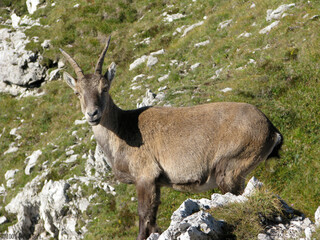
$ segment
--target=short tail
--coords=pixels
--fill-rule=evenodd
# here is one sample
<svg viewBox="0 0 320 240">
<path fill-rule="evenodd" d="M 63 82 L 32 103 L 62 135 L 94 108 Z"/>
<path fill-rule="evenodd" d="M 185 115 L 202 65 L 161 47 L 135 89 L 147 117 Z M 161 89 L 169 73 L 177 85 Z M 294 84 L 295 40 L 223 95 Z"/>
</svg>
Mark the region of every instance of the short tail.
<svg viewBox="0 0 320 240">
<path fill-rule="evenodd" d="M 283 136 L 278 132 L 276 132 L 276 135 L 277 137 L 275 145 L 272 151 L 269 155 L 267 159 L 272 158 L 280 158 L 279 150 L 281 149 L 283 142 Z"/>
</svg>

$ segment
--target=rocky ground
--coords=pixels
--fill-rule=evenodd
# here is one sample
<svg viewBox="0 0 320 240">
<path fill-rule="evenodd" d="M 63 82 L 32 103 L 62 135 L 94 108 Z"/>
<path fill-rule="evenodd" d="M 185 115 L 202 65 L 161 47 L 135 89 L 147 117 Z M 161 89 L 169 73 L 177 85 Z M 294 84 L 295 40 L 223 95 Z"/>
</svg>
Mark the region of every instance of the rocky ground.
<svg viewBox="0 0 320 240">
<path fill-rule="evenodd" d="M 86 175 L 82 176 L 75 176 L 66 180 L 53 181 L 51 180 L 47 181 L 46 178 L 48 175 L 50 166 L 44 165 L 44 171 L 25 186 L 5 208 L 6 212 L 17 216 L 18 222 L 8 228 L 6 234 L 17 235 L 23 238 L 32 239 L 49 239 L 53 238 L 64 239 L 81 239 L 87 231 L 85 225 L 89 222 L 87 221 L 81 229 L 76 230 L 76 224 L 82 213 L 87 210 L 90 203 L 96 196 L 92 195 L 84 198 L 81 184 L 89 185 L 90 184 L 95 188 L 100 188 L 111 194 L 116 194 L 113 187 L 102 180 L 103 178 L 110 170 L 105 159 L 97 147 L 95 154 L 90 153 L 86 156 Z M 14 170 L 7 172 L 6 176 L 7 182 L 14 179 Z M 91 175 L 93 168 L 95 173 Z M 2 223 L 7 221 L 3 218 Z M 71 200 L 69 196 L 73 195 Z"/>
<path fill-rule="evenodd" d="M 199 199 L 201 200 L 188 199 L 174 212 L 171 218 L 171 223 L 168 229 L 161 234 L 152 234 L 147 240 L 184 239 L 190 239 L 194 240 L 199 239 L 226 239 L 230 234 L 227 222 L 215 218 L 206 211 L 209 209 L 213 209 L 217 207 L 228 207 L 229 204 L 234 203 L 242 203 L 248 200 L 248 197 L 255 193 L 256 189 L 259 189 L 263 184 L 253 177 L 248 183 L 243 194 L 238 196 L 228 193 L 223 195 L 219 194 L 213 194 L 210 199 Z M 291 216 L 289 220 L 285 220 L 276 215 L 272 225 L 270 222 L 265 228 L 265 233 L 258 234 L 257 239 L 262 240 L 299 239 L 312 239 L 312 234 L 319 225 L 320 223 L 320 206 L 315 214 L 316 223 L 312 223 L 311 220 L 289 206 L 285 201 L 281 200 L 283 209 L 284 209 L 286 215 Z M 305 238 L 301 237 L 305 234 Z"/>
</svg>

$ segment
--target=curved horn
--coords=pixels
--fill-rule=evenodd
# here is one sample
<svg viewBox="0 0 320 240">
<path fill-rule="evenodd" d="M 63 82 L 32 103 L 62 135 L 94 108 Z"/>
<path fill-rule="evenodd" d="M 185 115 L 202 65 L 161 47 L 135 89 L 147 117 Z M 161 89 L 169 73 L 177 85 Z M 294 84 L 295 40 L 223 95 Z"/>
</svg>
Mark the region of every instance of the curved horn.
<svg viewBox="0 0 320 240">
<path fill-rule="evenodd" d="M 76 62 L 70 55 L 60 48 L 59 49 L 61 52 L 66 58 L 70 64 L 73 68 L 76 74 L 78 79 L 80 79 L 84 77 L 83 71 L 82 70 Z"/>
<path fill-rule="evenodd" d="M 95 74 L 101 75 L 102 71 L 102 67 L 105 55 L 108 49 L 110 42 L 111 36 L 109 36 L 108 40 L 105 47 L 102 52 L 98 61 L 95 68 Z"/>
</svg>

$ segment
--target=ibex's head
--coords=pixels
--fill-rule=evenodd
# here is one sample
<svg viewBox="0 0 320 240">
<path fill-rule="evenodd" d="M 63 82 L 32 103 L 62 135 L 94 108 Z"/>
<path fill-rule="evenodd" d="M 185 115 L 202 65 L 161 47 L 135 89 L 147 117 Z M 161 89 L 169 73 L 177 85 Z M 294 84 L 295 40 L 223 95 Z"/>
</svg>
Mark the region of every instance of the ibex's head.
<svg viewBox="0 0 320 240">
<path fill-rule="evenodd" d="M 105 47 L 101 54 L 99 59 L 96 65 L 94 74 L 88 74 L 84 75 L 82 70 L 76 62 L 71 56 L 61 49 L 60 50 L 66 58 L 73 68 L 76 74 L 77 79 L 75 79 L 69 74 L 65 72 L 63 76 L 65 80 L 68 84 L 75 92 L 75 94 L 79 97 L 82 111 L 85 116 L 88 123 L 93 126 L 99 124 L 108 99 L 109 89 L 112 81 L 115 75 L 116 70 L 116 66 L 114 62 L 110 64 L 109 68 L 103 76 L 102 71 L 102 67 L 105 55 L 109 46 L 110 40 L 110 36 Z"/>
</svg>

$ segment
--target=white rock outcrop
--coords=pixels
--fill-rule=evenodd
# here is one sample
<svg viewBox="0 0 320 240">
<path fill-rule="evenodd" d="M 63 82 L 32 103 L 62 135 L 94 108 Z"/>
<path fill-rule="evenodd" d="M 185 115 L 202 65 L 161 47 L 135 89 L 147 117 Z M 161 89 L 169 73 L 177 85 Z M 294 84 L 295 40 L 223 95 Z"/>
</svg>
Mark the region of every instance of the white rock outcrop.
<svg viewBox="0 0 320 240">
<path fill-rule="evenodd" d="M 18 29 L 15 31 L 3 27 L 0 31 L 0 92 L 6 92 L 19 94 L 21 91 L 25 90 L 25 87 L 31 87 L 41 83 L 45 80 L 45 76 L 46 70 L 40 63 L 42 59 L 41 55 L 30 51 L 25 50 L 25 46 L 29 41 L 26 36 L 22 31 Z"/>
<path fill-rule="evenodd" d="M 40 0 L 26 0 L 26 2 L 27 8 L 29 13 L 32 14 L 37 10 L 37 6 L 40 4 Z"/>
<path fill-rule="evenodd" d="M 18 222 L 7 229 L 6 234 L 14 234 L 18 235 L 23 239 L 76 239 L 74 240 L 83 239 L 85 232 L 87 231 L 85 225 L 81 229 L 77 229 L 77 223 L 80 218 L 86 225 L 90 220 L 83 220 L 82 215 L 91 204 L 91 200 L 95 198 L 94 195 L 87 197 L 83 196 L 82 184 L 88 185 L 92 184 L 93 188 L 99 188 L 110 194 L 115 195 L 115 190 L 110 184 L 105 182 L 105 178 L 109 171 L 106 157 L 98 147 L 95 154 L 90 151 L 85 168 L 86 176 L 74 176 L 69 179 L 55 181 L 51 180 L 47 180 L 50 170 L 46 169 L 23 187 L 23 188 L 11 201 L 4 209 L 7 213 L 16 215 Z M 5 196 L 6 192 L 3 183 L 0 187 L 0 194 Z M 12 173 L 8 172 L 7 177 L 11 177 Z M 70 199 L 68 196 L 72 196 Z"/>
<path fill-rule="evenodd" d="M 44 184 L 42 190 L 38 196 L 39 202 L 39 213 L 40 217 L 43 221 L 44 228 L 48 234 L 49 233 L 52 238 L 57 237 L 57 234 L 59 226 L 63 217 L 62 210 L 65 205 L 68 201 L 66 194 L 66 190 L 71 186 L 63 180 L 55 181 L 50 180 Z"/>
<path fill-rule="evenodd" d="M 37 195 L 40 189 L 41 184 L 40 183 L 47 174 L 47 172 L 44 173 L 36 177 L 30 182 L 26 184 L 22 191 L 17 194 L 5 208 L 6 212 L 17 215 L 18 222 L 14 225 L 9 227 L 7 233 L 10 234 L 19 234 L 21 237 L 28 238 L 32 235 L 32 228 L 36 223 L 36 219 L 38 219 L 39 213 L 39 199 Z"/>
<path fill-rule="evenodd" d="M 285 11 L 286 11 L 291 8 L 295 7 L 295 3 L 291 3 L 293 4 L 285 4 L 278 7 L 277 9 L 273 10 L 269 9 L 267 10 L 267 14 L 266 21 L 278 20 L 279 19 L 285 16 Z"/>
</svg>

